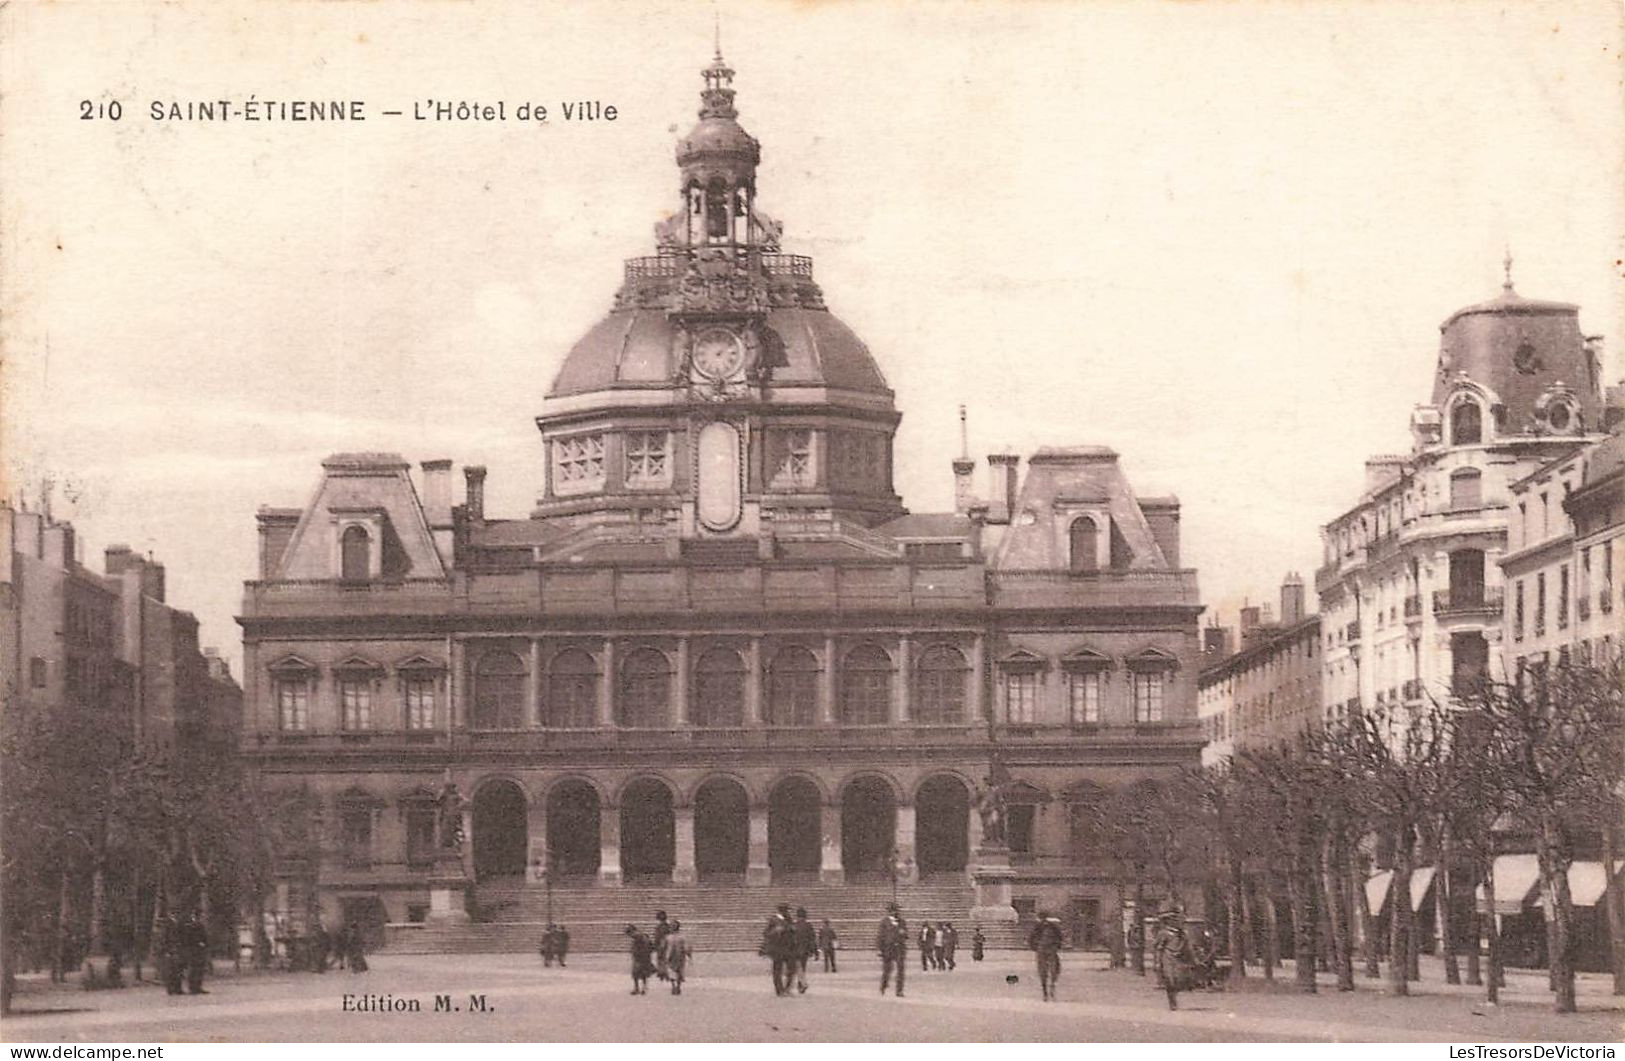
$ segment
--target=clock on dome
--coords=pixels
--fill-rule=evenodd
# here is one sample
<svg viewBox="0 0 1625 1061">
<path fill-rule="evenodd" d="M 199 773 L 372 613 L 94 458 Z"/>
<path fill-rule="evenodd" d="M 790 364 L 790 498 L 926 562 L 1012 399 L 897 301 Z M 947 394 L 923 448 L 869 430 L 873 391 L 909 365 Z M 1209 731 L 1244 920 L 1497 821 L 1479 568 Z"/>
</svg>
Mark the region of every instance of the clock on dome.
<svg viewBox="0 0 1625 1061">
<path fill-rule="evenodd" d="M 746 352 L 742 339 L 731 328 L 713 327 L 700 332 L 693 340 L 691 363 L 696 373 L 708 379 L 721 381 L 736 377 L 745 366 Z"/>
</svg>

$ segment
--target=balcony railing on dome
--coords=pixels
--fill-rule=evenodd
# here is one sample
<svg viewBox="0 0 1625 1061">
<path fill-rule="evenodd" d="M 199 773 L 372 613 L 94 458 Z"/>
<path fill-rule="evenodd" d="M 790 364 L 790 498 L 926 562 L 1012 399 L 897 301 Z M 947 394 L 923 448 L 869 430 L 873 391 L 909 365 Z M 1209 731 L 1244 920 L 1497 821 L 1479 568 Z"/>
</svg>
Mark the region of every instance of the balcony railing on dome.
<svg viewBox="0 0 1625 1061">
<path fill-rule="evenodd" d="M 686 255 L 673 254 L 631 258 L 624 261 L 624 276 L 627 281 L 674 280 L 682 276 L 692 260 Z M 762 272 L 771 277 L 809 279 L 813 277 L 813 259 L 807 256 L 778 253 L 747 255 L 745 263 L 758 265 Z"/>
<path fill-rule="evenodd" d="M 1502 611 L 1503 596 L 1500 588 L 1465 587 L 1455 589 L 1434 591 L 1432 595 L 1433 613 L 1440 617 L 1497 615 Z"/>
</svg>

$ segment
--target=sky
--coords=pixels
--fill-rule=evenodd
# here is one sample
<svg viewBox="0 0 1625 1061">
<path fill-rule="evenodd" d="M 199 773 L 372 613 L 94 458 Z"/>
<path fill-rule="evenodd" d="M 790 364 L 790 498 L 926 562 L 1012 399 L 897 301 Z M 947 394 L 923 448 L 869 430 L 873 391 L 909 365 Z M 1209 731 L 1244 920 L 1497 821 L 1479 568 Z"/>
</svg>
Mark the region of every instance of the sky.
<svg viewBox="0 0 1625 1061">
<path fill-rule="evenodd" d="M 958 405 L 967 406 L 972 454 L 1070 444 L 1112 445 L 1140 494 L 1176 494 L 1183 503 L 1184 564 L 1197 568 L 1209 614 L 1231 623 L 1242 601 L 1271 600 L 1288 569 L 1313 582 L 1321 525 L 1356 502 L 1368 454 L 1407 451 L 1409 410 L 1429 396 L 1440 324 L 1454 309 L 1498 294 L 1507 249 L 1521 294 L 1579 303 L 1583 331 L 1607 335 L 1605 379 L 1619 380 L 1625 339 L 1625 153 L 1620 10 L 1610 2 L 859 3 L 465 3 L 199 4 L 7 4 L 0 24 L 0 459 L 7 496 L 36 499 L 48 478 L 56 515 L 74 520 L 95 570 L 107 543 L 125 542 L 167 563 L 170 601 L 199 615 L 203 639 L 238 660 L 241 582 L 256 576 L 255 507 L 305 505 L 329 453 L 370 449 L 489 465 L 488 513 L 524 517 L 543 474 L 533 418 L 568 347 L 609 309 L 624 258 L 653 252 L 652 225 L 678 206 L 674 143 L 693 123 L 718 21 L 743 123 L 763 144 L 759 205 L 784 223 L 786 250 L 811 255 L 829 306 L 869 343 L 902 409 L 895 483 L 914 512 L 951 508 Z M 151 101 L 362 99 L 362 123 L 153 121 Z M 418 122 L 409 115 L 432 100 L 506 102 L 507 122 Z M 558 104 L 578 99 L 614 105 L 615 121 L 563 122 Z M 549 106 L 545 124 L 511 118 L 525 100 Z"/>
</svg>

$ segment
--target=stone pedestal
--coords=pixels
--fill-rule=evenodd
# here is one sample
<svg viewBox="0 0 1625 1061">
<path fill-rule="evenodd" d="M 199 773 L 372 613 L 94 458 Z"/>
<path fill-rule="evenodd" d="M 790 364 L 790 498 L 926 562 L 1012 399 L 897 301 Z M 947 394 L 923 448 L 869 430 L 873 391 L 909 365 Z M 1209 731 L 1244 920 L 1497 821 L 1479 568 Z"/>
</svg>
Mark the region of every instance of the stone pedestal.
<svg viewBox="0 0 1625 1061">
<path fill-rule="evenodd" d="M 467 909 L 467 893 L 470 883 L 469 879 L 463 871 L 461 854 L 455 851 L 449 851 L 437 858 L 434 873 L 429 882 L 430 898 L 429 920 L 443 922 L 465 922 L 469 920 Z"/>
<path fill-rule="evenodd" d="M 975 904 L 970 913 L 972 922 L 1014 922 L 1019 918 L 1011 902 L 1011 885 L 1015 875 L 1010 863 L 1008 848 L 1001 845 L 982 845 L 974 851 L 971 874 L 975 890 Z"/>
</svg>

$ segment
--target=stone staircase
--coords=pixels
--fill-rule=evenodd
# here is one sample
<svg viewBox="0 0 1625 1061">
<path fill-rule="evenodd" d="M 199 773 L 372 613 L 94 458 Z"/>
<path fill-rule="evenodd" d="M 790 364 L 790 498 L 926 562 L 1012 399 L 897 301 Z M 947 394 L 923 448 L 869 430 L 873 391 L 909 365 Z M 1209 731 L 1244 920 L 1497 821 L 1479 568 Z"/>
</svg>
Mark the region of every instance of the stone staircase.
<svg viewBox="0 0 1625 1061">
<path fill-rule="evenodd" d="M 736 881 L 685 885 L 630 882 L 622 887 L 556 886 L 553 890 L 553 919 L 569 928 L 572 952 L 612 952 L 626 949 L 625 924 L 633 923 L 652 931 L 655 910 L 665 910 L 683 923 L 684 932 L 697 951 L 756 951 L 765 923 L 780 901 L 806 908 L 814 923 L 830 918 L 844 949 L 866 952 L 872 948 L 875 929 L 893 895 L 890 882 L 827 884 L 812 879 L 751 886 Z M 546 887 L 520 879 L 497 879 L 476 885 L 472 921 L 388 925 L 385 949 L 393 953 L 512 953 L 536 951 L 548 919 Z M 953 922 L 960 935 L 960 948 L 968 956 L 972 926 L 969 915 L 975 892 L 962 874 L 898 885 L 897 900 L 912 932 L 922 919 Z M 1024 940 L 1013 922 L 982 925 L 990 949 L 1024 946 Z"/>
</svg>

